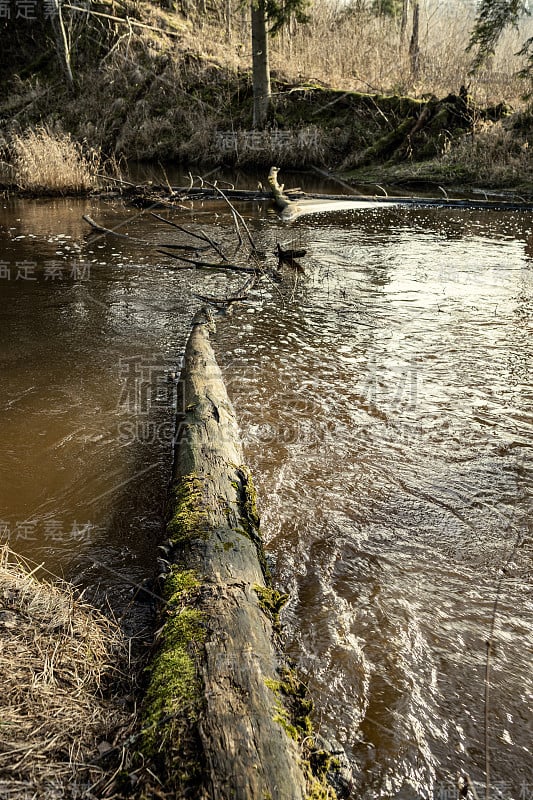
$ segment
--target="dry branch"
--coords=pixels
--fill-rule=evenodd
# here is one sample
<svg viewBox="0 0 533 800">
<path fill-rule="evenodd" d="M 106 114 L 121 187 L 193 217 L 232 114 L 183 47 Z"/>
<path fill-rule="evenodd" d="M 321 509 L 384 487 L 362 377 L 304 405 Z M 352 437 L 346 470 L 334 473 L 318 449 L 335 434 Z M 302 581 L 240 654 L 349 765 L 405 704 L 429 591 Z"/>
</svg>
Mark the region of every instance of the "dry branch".
<svg viewBox="0 0 533 800">
<path fill-rule="evenodd" d="M 94 11 L 87 8 L 80 7 L 63 2 L 62 7 L 67 8 L 71 10 L 80 12 L 86 15 L 88 14 L 113 21 L 123 25 L 138 27 L 161 33 L 170 36 L 182 36 L 182 32 L 159 28 L 143 23 L 130 17 L 126 19 L 118 17 L 101 12 Z"/>
<path fill-rule="evenodd" d="M 255 274 L 258 270 L 251 267 L 245 267 L 237 264 L 227 263 L 208 262 L 187 258 L 176 253 L 167 252 L 162 249 L 158 249 L 157 252 L 167 256 L 184 262 L 190 265 L 190 268 L 196 268 L 218 270 L 226 270 L 240 272 L 245 272 L 251 274 Z"/>
<path fill-rule="evenodd" d="M 110 229 L 98 224 L 88 215 L 83 215 L 82 217 L 84 221 L 88 223 L 95 232 L 107 235 L 110 235 L 131 240 L 133 239 L 129 235 L 121 233 L 115 230 Z"/>
<path fill-rule="evenodd" d="M 243 225 L 253 251 L 257 250 L 255 242 L 245 221 L 241 214 L 237 211 L 224 192 L 215 184 L 210 184 L 206 182 L 212 189 L 222 197 L 231 210 L 237 228 L 238 230 L 237 220 Z"/>
</svg>

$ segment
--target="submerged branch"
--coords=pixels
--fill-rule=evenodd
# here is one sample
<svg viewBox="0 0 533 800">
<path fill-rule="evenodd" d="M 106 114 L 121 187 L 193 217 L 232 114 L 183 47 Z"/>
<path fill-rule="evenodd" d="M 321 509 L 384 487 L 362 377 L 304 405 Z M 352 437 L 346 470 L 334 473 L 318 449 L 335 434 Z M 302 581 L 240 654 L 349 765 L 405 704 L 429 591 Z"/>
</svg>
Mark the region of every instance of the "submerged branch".
<svg viewBox="0 0 533 800">
<path fill-rule="evenodd" d="M 253 251 L 256 251 L 257 249 L 255 242 L 249 229 L 244 219 L 241 214 L 237 211 L 224 192 L 215 184 L 217 183 L 212 184 L 206 181 L 206 184 L 212 188 L 220 195 L 230 208 L 235 219 L 236 218 L 240 221 L 243 226 L 248 238 Z"/>
<path fill-rule="evenodd" d="M 169 253 L 159 248 L 157 252 L 169 257 L 185 262 L 191 265 L 191 267 L 207 269 L 226 270 L 244 272 L 251 274 L 255 274 L 259 272 L 259 270 L 255 268 L 247 267 L 230 263 L 224 263 L 208 262 L 187 258 L 176 253 Z"/>
</svg>

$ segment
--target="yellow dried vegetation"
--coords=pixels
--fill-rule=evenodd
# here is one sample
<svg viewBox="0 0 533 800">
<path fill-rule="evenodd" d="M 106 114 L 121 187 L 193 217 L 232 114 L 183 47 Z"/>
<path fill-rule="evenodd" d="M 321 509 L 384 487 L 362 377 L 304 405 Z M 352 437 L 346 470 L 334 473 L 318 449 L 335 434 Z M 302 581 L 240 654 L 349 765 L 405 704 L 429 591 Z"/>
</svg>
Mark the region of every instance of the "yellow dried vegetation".
<svg viewBox="0 0 533 800">
<path fill-rule="evenodd" d="M 100 157 L 98 151 L 84 152 L 81 145 L 73 140 L 70 135 L 62 132 L 53 132 L 46 127 L 41 126 L 21 133 L 12 135 L 9 146 L 15 181 L 20 189 L 31 192 L 63 194 L 86 193 L 97 186 L 96 174 L 100 165 Z"/>
<path fill-rule="evenodd" d="M 119 665 L 127 664 L 127 645 L 117 625 L 77 598 L 69 584 L 43 582 L 4 545 L 0 550 L 0 683 L 2 690 L 0 701 L 0 797 L 4 800 L 23 800 L 37 797 L 42 800 L 70 797 L 94 797 L 93 788 L 110 781 L 104 754 L 126 739 L 133 717 L 125 708 L 121 693 L 109 689 L 118 686 L 122 678 Z"/>
</svg>

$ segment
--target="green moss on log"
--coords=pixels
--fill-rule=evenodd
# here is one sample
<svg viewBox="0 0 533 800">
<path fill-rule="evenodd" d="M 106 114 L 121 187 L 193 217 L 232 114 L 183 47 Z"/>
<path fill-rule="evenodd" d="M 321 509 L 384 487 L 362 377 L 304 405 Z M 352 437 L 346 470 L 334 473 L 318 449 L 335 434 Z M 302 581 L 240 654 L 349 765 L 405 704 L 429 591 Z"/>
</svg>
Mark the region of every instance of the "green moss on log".
<svg viewBox="0 0 533 800">
<path fill-rule="evenodd" d="M 164 582 L 163 593 L 166 603 L 163 626 L 157 653 L 150 668 L 150 681 L 145 702 L 145 751 L 153 755 L 175 730 L 176 718 L 182 713 L 190 720 L 196 717 L 201 701 L 201 688 L 196 668 L 195 653 L 204 641 L 205 635 L 202 612 L 190 606 L 192 595 L 201 585 L 194 570 L 183 570 L 173 564 Z"/>
<path fill-rule="evenodd" d="M 163 595 L 166 601 L 157 653 L 149 669 L 149 683 L 145 701 L 142 751 L 143 755 L 160 763 L 171 784 L 176 786 L 191 785 L 198 780 L 202 770 L 195 743 L 191 742 L 191 724 L 196 721 L 204 703 L 202 688 L 196 665 L 196 656 L 205 639 L 204 614 L 192 605 L 195 595 L 201 584 L 194 570 L 182 570 L 176 565 L 172 565 L 163 585 Z"/>
<path fill-rule="evenodd" d="M 289 599 L 289 594 L 280 592 L 270 587 L 261 586 L 256 584 L 253 588 L 258 597 L 260 606 L 270 619 L 274 629 L 278 634 L 281 629 L 280 616 L 280 612 Z"/>
<path fill-rule="evenodd" d="M 377 140 L 375 144 L 364 151 L 357 160 L 359 167 L 380 159 L 387 160 L 403 142 L 413 126 L 415 121 L 413 117 L 409 116 L 396 128 Z"/>
<path fill-rule="evenodd" d="M 193 538 L 204 537 L 208 535 L 208 519 L 203 503 L 203 485 L 199 476 L 195 473 L 191 473 L 175 483 L 171 491 L 171 501 L 172 515 L 167 527 L 168 536 L 173 544 L 181 544 L 189 541 Z"/>
<path fill-rule="evenodd" d="M 317 746 L 313 734 L 313 727 L 311 719 L 313 704 L 309 698 L 307 688 L 294 670 L 285 667 L 279 680 L 267 680 L 266 685 L 276 696 L 275 713 L 274 720 L 283 727 L 289 737 L 300 744 L 302 753 L 301 765 L 307 780 L 307 800 L 336 800 L 337 796 L 336 792 L 327 779 L 328 774 L 339 768 L 339 762 L 331 754 Z"/>
</svg>

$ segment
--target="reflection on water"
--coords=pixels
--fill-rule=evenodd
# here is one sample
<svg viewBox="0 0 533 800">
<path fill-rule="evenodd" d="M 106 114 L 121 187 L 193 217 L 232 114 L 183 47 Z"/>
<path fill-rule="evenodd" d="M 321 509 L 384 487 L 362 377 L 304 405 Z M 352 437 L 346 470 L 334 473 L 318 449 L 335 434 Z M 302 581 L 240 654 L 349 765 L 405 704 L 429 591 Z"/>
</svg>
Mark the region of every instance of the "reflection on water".
<svg viewBox="0 0 533 800">
<path fill-rule="evenodd" d="M 264 284 L 250 303 L 221 324 L 214 343 L 240 420 L 248 458 L 260 489 L 264 532 L 279 585 L 292 593 L 286 616 L 287 647 L 304 672 L 315 696 L 317 723 L 345 747 L 357 769 L 354 798 L 457 798 L 456 773 L 468 774 L 482 797 L 485 762 L 484 698 L 487 642 L 494 617 L 487 733 L 491 767 L 491 799 L 533 797 L 531 742 L 531 511 L 533 420 L 531 380 L 533 288 L 530 218 L 526 214 L 380 208 L 303 218 L 286 227 L 259 205 L 242 207 L 261 246 L 270 251 L 278 240 L 308 248 L 304 277 L 287 271 L 282 286 Z M 15 547 L 50 569 L 107 594 L 120 609 L 131 600 L 132 583 L 153 574 L 170 463 L 176 373 L 198 293 L 220 294 L 240 279 L 181 270 L 156 253 L 156 244 L 182 235 L 118 204 L 85 201 L 13 202 L 4 210 L 0 273 L 3 454 L 0 485 L 0 525 Z M 180 211 L 181 224 L 196 223 L 221 240 L 233 235 L 224 206 Z M 88 237 L 80 215 L 87 212 L 110 227 L 129 218 L 123 230 L 150 243 Z"/>
</svg>

